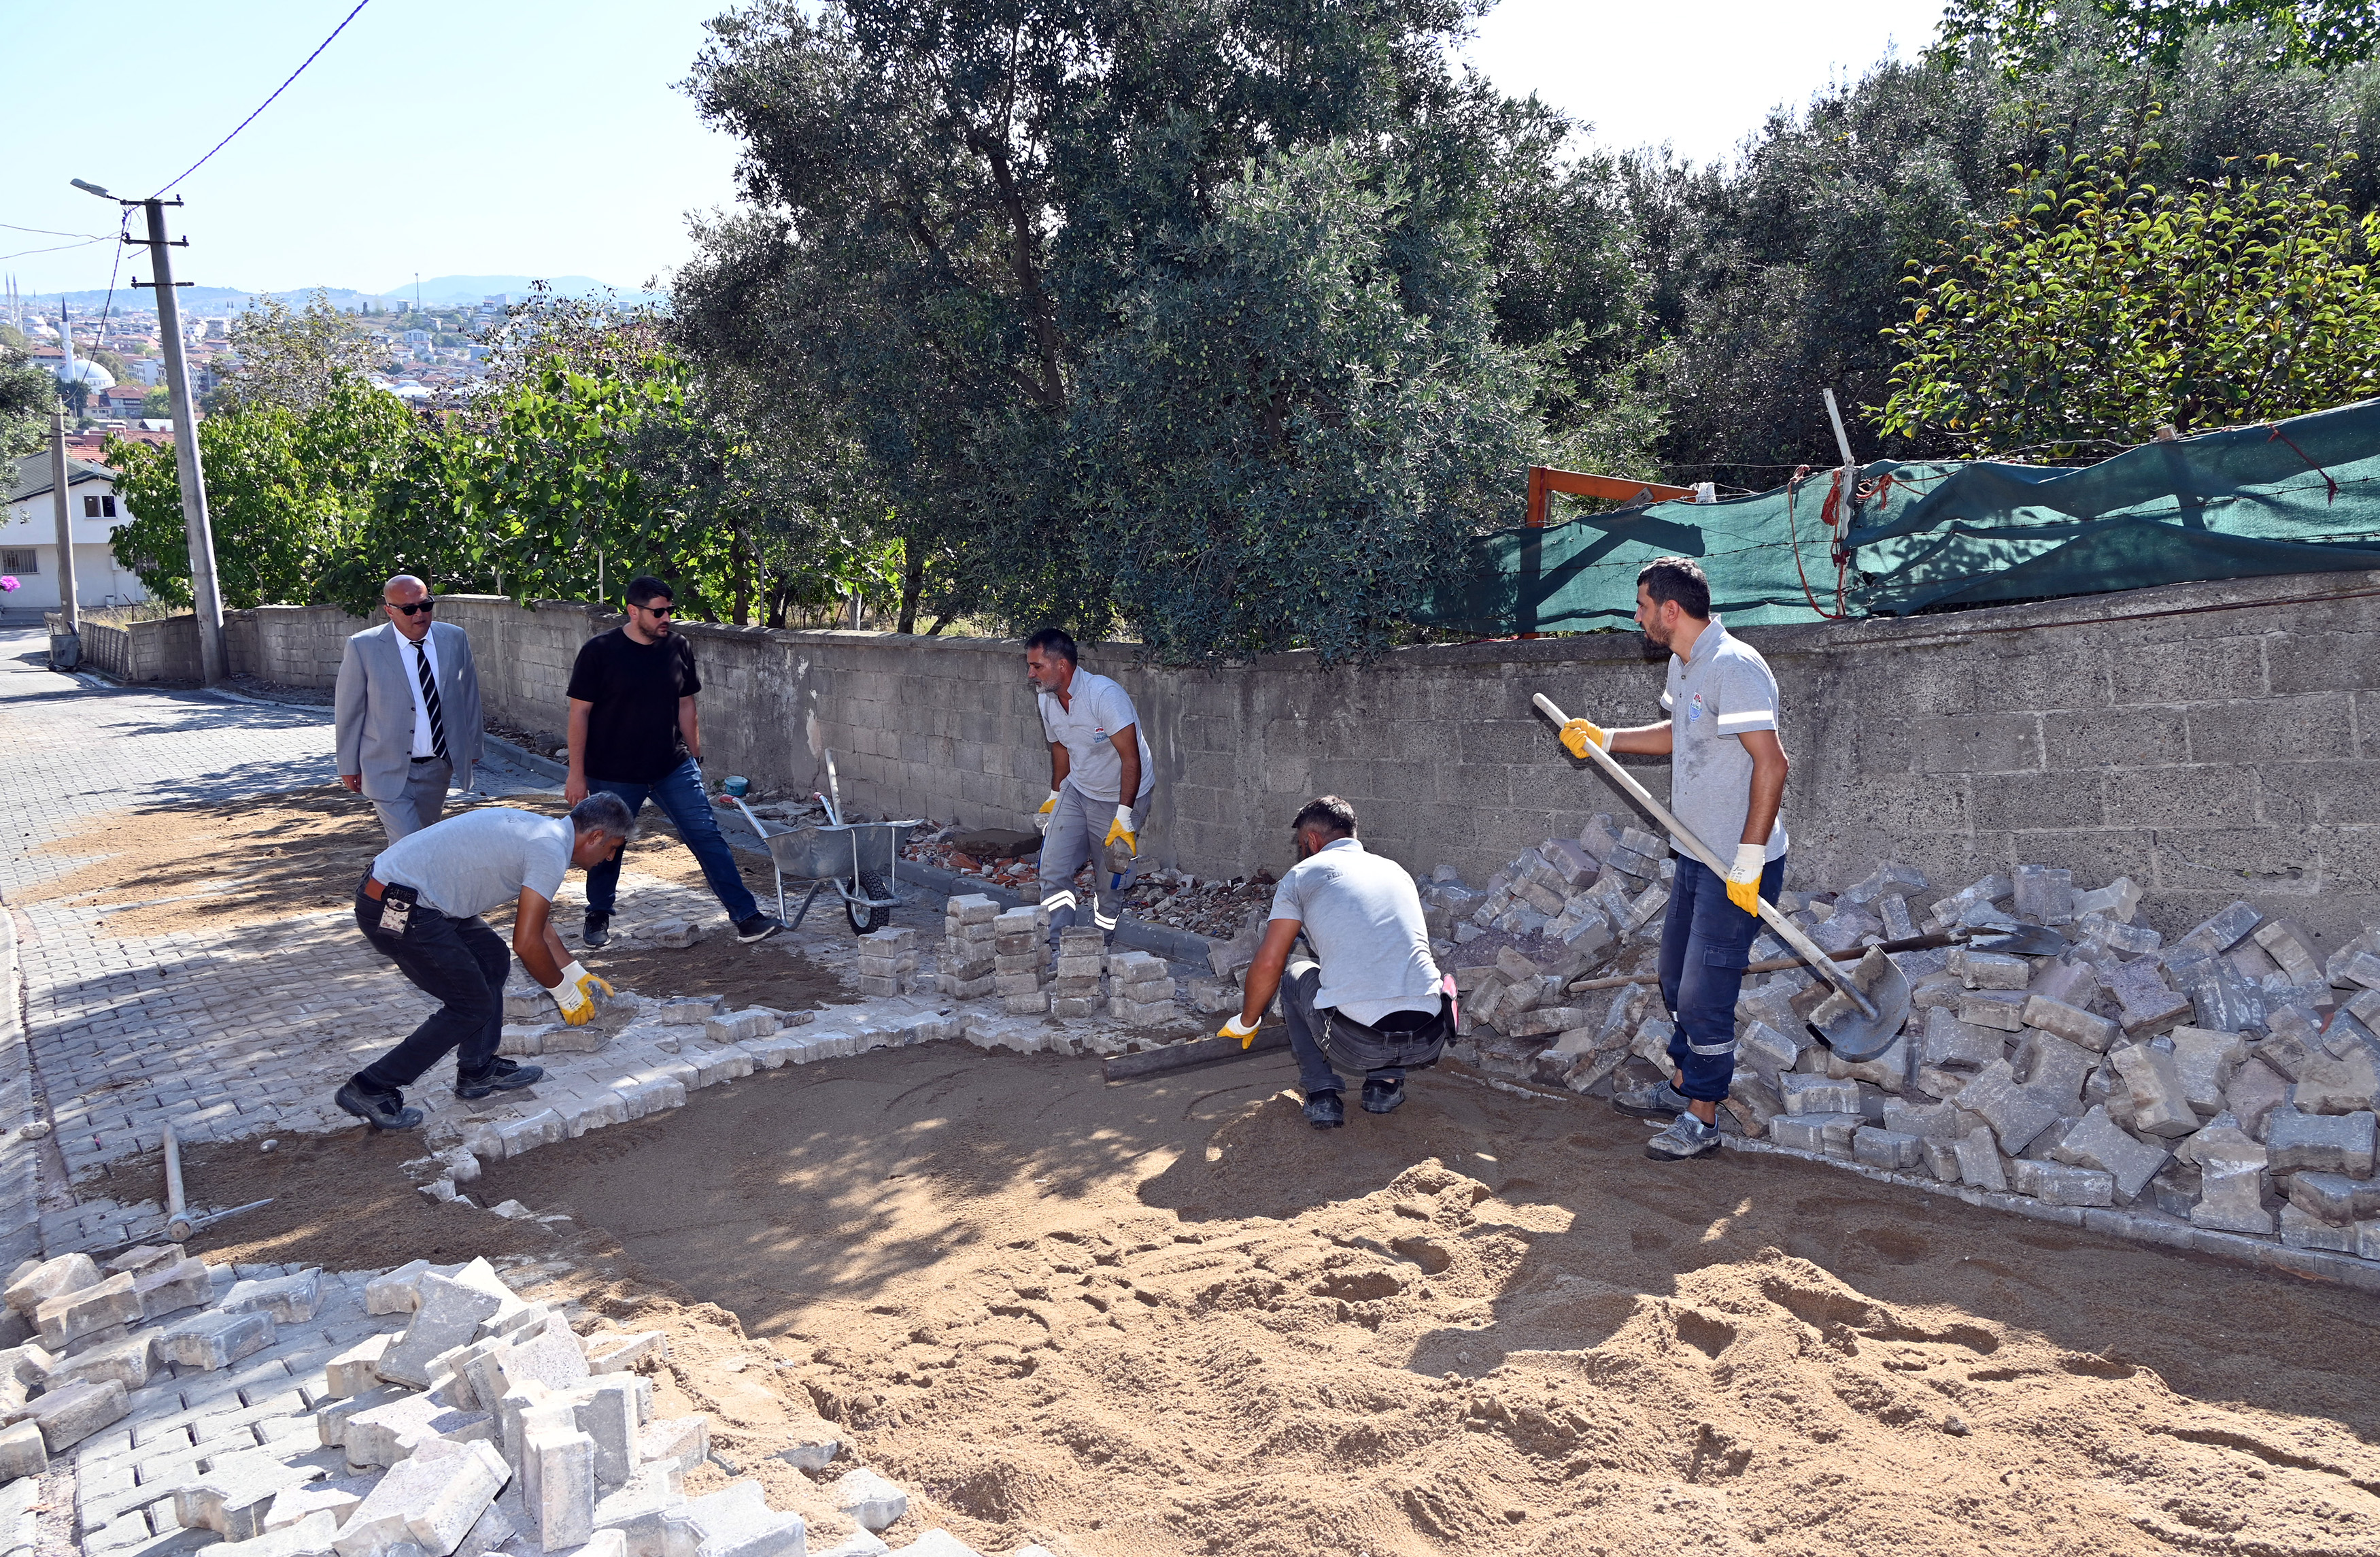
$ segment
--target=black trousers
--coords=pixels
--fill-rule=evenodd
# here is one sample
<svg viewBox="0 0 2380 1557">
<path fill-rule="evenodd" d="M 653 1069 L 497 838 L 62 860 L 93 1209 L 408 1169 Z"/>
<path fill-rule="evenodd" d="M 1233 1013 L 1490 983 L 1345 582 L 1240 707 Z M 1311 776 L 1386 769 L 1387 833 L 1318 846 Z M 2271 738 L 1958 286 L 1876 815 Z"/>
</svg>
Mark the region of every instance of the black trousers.
<svg viewBox="0 0 2380 1557">
<path fill-rule="evenodd" d="M 503 1019 L 504 989 L 509 975 L 512 954 L 502 939 L 479 918 L 453 918 L 418 903 L 401 938 L 380 931 L 382 903 L 367 895 L 359 883 L 356 900 L 357 924 L 373 949 L 390 959 L 409 981 L 443 1004 L 405 1040 L 352 1078 L 365 1092 L 386 1096 L 408 1086 L 452 1050 L 457 1052 L 457 1078 L 482 1077 L 495 1062 Z"/>
</svg>

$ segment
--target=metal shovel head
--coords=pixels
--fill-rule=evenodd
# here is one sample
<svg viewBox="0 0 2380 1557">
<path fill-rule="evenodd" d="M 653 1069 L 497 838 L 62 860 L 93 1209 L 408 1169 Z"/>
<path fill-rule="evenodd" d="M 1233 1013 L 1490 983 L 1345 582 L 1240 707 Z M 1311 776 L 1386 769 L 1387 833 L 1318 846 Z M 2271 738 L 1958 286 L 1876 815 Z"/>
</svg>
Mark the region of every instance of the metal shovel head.
<svg viewBox="0 0 2380 1557">
<path fill-rule="evenodd" d="M 1964 943 L 1969 948 L 1978 951 L 2032 956 L 2049 956 L 2060 955 L 2072 944 L 2067 936 L 2045 926 L 2012 921 L 2006 929 L 1980 929 Z"/>
<path fill-rule="evenodd" d="M 1807 1024 L 1834 1053 L 1848 1061 L 1864 1061 L 1885 1052 L 1898 1037 L 1912 1010 L 1912 990 L 1905 973 L 1881 950 L 1874 948 L 1848 971 L 1875 1009 L 1875 1016 L 1868 1016 L 1839 988 L 1812 1012 Z"/>
</svg>

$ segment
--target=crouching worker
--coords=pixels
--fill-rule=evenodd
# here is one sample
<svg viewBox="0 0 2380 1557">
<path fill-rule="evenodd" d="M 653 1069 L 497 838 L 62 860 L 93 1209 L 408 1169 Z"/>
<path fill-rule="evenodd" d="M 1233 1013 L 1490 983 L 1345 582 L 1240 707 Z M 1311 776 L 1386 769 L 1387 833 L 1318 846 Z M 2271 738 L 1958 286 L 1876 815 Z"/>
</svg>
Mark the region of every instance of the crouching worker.
<svg viewBox="0 0 2380 1557">
<path fill-rule="evenodd" d="M 403 1090 L 448 1052 L 456 1052 L 455 1096 L 468 1101 L 532 1085 L 544 1072 L 497 1055 L 506 980 L 513 954 L 553 999 L 565 1024 L 582 1026 L 595 1015 L 594 991 L 611 987 L 571 958 L 552 924 L 552 904 L 569 868 L 586 869 L 615 858 L 637 831 L 627 806 L 618 796 L 597 791 L 559 819 L 510 808 L 485 808 L 446 820 L 397 841 L 375 859 L 355 900 L 358 923 L 369 944 L 442 1006 L 403 1041 L 349 1079 L 335 1094 L 338 1106 L 380 1129 L 419 1127 L 423 1111 L 405 1105 Z M 510 903 L 516 906 L 511 951 L 479 917 Z"/>
<path fill-rule="evenodd" d="M 1384 1114 L 1402 1104 L 1405 1071 L 1436 1064 L 1453 1030 L 1453 991 L 1434 963 L 1417 889 L 1409 874 L 1392 860 L 1368 853 L 1356 839 L 1357 817 L 1352 806 L 1335 795 L 1308 801 L 1292 822 L 1296 859 L 1277 888 L 1265 937 L 1245 979 L 1242 1011 L 1222 1027 L 1220 1035 L 1252 1042 L 1260 1017 L 1279 991 L 1305 1099 L 1304 1116 L 1319 1130 L 1344 1124 L 1340 1071 L 1362 1077 L 1362 1107 Z M 1301 931 L 1318 959 L 1289 960 Z"/>
</svg>

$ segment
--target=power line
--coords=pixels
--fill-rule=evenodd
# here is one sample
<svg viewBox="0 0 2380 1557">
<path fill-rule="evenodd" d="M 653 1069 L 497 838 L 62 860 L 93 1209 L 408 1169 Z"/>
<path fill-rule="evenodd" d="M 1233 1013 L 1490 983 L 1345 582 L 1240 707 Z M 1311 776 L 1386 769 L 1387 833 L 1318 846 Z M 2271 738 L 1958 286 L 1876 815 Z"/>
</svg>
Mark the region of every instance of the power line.
<svg viewBox="0 0 2380 1557">
<path fill-rule="evenodd" d="M 0 260 L 12 259 L 28 255 L 53 252 L 86 246 L 92 243 L 107 242 L 112 240 L 104 236 L 81 239 L 78 242 L 18 251 L 0 256 Z"/>
<path fill-rule="evenodd" d="M 42 229 L 4 223 L 0 223 L 0 229 L 46 236 L 55 236 L 69 237 L 86 237 L 92 241 L 106 241 L 105 236 L 83 234 L 63 230 Z"/>
<path fill-rule="evenodd" d="M 152 199 L 161 196 L 176 186 L 225 147 L 252 122 L 297 79 L 368 4 L 370 0 L 359 0 L 358 4 L 296 70 L 226 136 L 195 163 L 156 191 Z"/>
</svg>

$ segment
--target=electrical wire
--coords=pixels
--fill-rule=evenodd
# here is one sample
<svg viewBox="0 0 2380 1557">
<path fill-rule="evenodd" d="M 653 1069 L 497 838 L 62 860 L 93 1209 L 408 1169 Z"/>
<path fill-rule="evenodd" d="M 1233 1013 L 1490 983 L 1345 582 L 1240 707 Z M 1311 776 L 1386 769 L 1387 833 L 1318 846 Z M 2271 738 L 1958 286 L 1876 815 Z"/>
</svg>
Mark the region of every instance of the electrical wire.
<svg viewBox="0 0 2380 1557">
<path fill-rule="evenodd" d="M 18 251 L 0 256 L 0 260 L 7 260 L 30 255 L 59 251 L 110 241 L 106 237 L 86 238 L 79 242 Z"/>
<path fill-rule="evenodd" d="M 370 0 L 359 0 L 355 7 L 280 86 L 228 134 L 191 165 L 158 189 L 151 199 L 162 196 L 195 172 L 247 128 L 301 75 L 368 4 Z"/>
<path fill-rule="evenodd" d="M 0 223 L 0 229 L 46 236 L 55 236 L 69 237 L 84 237 L 93 241 L 105 241 L 103 235 L 90 235 L 63 230 L 43 229 L 4 223 Z"/>
</svg>

